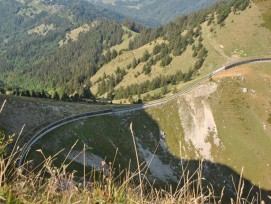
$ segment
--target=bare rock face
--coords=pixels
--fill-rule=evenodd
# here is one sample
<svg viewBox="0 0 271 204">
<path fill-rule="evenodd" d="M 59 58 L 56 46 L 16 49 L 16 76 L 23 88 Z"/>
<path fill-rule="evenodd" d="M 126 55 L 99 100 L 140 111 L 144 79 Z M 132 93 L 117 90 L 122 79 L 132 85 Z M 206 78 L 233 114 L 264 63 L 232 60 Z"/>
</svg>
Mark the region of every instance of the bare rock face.
<svg viewBox="0 0 271 204">
<path fill-rule="evenodd" d="M 196 150 L 196 157 L 208 160 L 213 160 L 211 153 L 212 146 L 220 147 L 222 144 L 218 136 L 217 129 L 213 114 L 207 99 L 210 94 L 216 91 L 217 87 L 217 83 L 208 83 L 202 85 L 190 93 L 180 98 L 178 102 L 186 105 L 180 105 L 179 111 L 179 115 L 181 119 L 185 135 L 185 140 L 188 146 L 193 146 Z"/>
</svg>

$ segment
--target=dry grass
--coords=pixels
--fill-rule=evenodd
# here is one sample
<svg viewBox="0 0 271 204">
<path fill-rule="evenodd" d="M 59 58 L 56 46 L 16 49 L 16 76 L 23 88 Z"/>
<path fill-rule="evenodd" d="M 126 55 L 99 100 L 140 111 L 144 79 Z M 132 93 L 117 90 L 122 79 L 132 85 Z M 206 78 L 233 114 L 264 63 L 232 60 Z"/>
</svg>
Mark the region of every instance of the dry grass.
<svg viewBox="0 0 271 204">
<path fill-rule="evenodd" d="M 225 26 L 221 27 L 217 25 L 209 26 L 215 28 L 210 37 L 210 38 L 216 40 L 217 44 L 223 46 L 222 50 L 228 57 L 235 58 L 250 57 L 267 56 L 271 54 L 271 49 L 270 51 L 271 43 L 271 38 L 270 31 L 263 26 L 264 21 L 262 16 L 262 12 L 259 7 L 259 6 L 252 2 L 251 7 L 242 12 L 238 12 L 235 14 L 231 13 L 225 22 Z"/>
<path fill-rule="evenodd" d="M 0 110 L 0 114 L 1 114 L 5 105 L 6 101 L 6 98 L 1 106 Z"/>
<path fill-rule="evenodd" d="M 10 156 L 5 158 L 2 156 L 0 161 L 1 167 L 0 187 L 1 191 L 0 198 L 5 203 L 91 203 L 203 203 L 207 201 L 215 202 L 216 199 L 210 189 L 206 194 L 201 184 L 201 175 L 200 170 L 194 174 L 199 176 L 197 179 L 192 179 L 192 176 L 184 175 L 183 181 L 187 181 L 176 191 L 171 190 L 167 191 L 155 189 L 143 175 L 147 167 L 140 163 L 137 156 L 138 166 L 138 171 L 132 172 L 128 169 L 113 179 L 113 173 L 112 164 L 107 165 L 103 160 L 102 164 L 103 168 L 98 171 L 94 169 L 92 172 L 86 173 L 82 179 L 78 179 L 75 175 L 76 171 L 68 172 L 67 169 L 71 162 L 67 164 L 62 164 L 59 168 L 53 167 L 53 162 L 61 151 L 50 157 L 46 157 L 40 149 L 36 151 L 44 156 L 44 161 L 34 169 L 31 162 L 25 162 L 23 166 L 17 168 L 16 165 L 17 160 L 15 155 L 19 154 L 19 150 L 14 148 Z M 85 178 L 97 174 L 97 178 L 93 177 L 85 183 Z M 140 184 L 136 185 L 138 177 L 140 180 Z M 134 143 L 135 147 L 136 150 L 136 143 Z M 71 150 L 75 147 L 73 146 Z"/>
<path fill-rule="evenodd" d="M 65 39 L 60 41 L 59 44 L 61 46 L 68 43 L 69 40 L 73 41 L 77 41 L 78 38 L 80 33 L 88 32 L 90 30 L 90 26 L 87 24 L 86 24 L 82 26 L 73 30 L 66 34 L 66 38 Z M 92 27 L 95 26 L 95 23 L 93 23 Z"/>
<path fill-rule="evenodd" d="M 54 29 L 54 25 L 53 24 L 45 25 L 47 24 L 42 24 L 38 26 L 27 31 L 27 32 L 29 35 L 35 33 L 41 35 L 46 35 L 49 31 Z"/>
<path fill-rule="evenodd" d="M 139 34 L 130 30 L 126 27 L 122 25 L 122 28 L 124 32 L 127 32 L 127 34 L 124 34 L 122 38 L 122 42 L 121 43 L 111 47 L 110 50 L 113 51 L 111 50 L 116 50 L 118 52 L 122 50 L 127 50 L 129 47 L 129 42 L 130 40 L 134 40 L 134 38 Z M 103 54 L 106 54 L 106 50 L 104 50 Z M 130 38 L 128 33 L 132 34 L 131 35 Z"/>
</svg>

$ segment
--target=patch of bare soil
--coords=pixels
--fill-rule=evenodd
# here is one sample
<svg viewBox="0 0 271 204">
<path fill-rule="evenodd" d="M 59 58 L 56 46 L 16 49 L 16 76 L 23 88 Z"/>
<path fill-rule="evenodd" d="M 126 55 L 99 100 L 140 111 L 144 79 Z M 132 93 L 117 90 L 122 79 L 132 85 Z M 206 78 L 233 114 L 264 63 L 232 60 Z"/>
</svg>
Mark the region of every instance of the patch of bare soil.
<svg viewBox="0 0 271 204">
<path fill-rule="evenodd" d="M 252 72 L 251 68 L 248 66 L 243 66 L 241 67 L 235 67 L 237 68 L 227 70 L 219 73 L 215 76 L 214 77 L 215 80 L 221 79 L 227 77 L 238 77 L 248 75 Z"/>
</svg>

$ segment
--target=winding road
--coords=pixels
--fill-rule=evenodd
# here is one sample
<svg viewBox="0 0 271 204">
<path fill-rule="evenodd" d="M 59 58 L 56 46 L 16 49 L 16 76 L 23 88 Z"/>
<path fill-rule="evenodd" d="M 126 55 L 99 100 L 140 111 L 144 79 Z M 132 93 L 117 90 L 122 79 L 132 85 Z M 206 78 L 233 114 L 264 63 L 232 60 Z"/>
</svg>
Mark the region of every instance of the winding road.
<svg viewBox="0 0 271 204">
<path fill-rule="evenodd" d="M 44 136 L 53 130 L 59 127 L 72 122 L 88 118 L 102 116 L 106 115 L 121 114 L 127 113 L 129 112 L 142 110 L 153 107 L 157 107 L 175 99 L 180 96 L 189 92 L 194 89 L 207 80 L 211 77 L 225 70 L 239 66 L 244 64 L 257 63 L 267 62 L 271 62 L 271 57 L 264 58 L 257 58 L 234 62 L 230 64 L 223 66 L 217 69 L 211 73 L 205 76 L 197 82 L 191 86 L 181 91 L 170 97 L 156 101 L 144 104 L 135 105 L 131 107 L 124 109 L 110 109 L 79 114 L 74 116 L 68 117 L 53 123 L 50 125 L 44 128 L 35 134 L 26 144 L 23 148 L 18 162 L 18 166 L 21 166 L 24 158 L 28 151 L 30 150 L 31 146 Z"/>
</svg>

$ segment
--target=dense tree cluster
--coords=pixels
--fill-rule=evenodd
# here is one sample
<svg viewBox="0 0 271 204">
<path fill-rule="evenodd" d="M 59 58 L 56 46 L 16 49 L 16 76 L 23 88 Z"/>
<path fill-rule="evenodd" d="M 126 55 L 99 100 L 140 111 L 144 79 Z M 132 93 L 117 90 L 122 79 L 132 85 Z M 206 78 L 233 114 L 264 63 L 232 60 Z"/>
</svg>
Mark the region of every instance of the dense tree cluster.
<svg viewBox="0 0 271 204">
<path fill-rule="evenodd" d="M 69 95 L 66 93 L 65 92 L 59 93 L 57 91 L 53 91 L 50 93 L 44 90 L 39 91 L 31 90 L 27 90 L 29 89 L 24 90 L 17 88 L 13 89 L 8 87 L 0 87 L 0 93 L 3 94 L 7 94 L 11 95 L 29 97 L 42 98 L 58 100 L 67 101 L 81 101 L 87 99 L 91 99 L 94 103 L 95 101 L 95 96 L 91 93 L 90 88 L 90 87 L 85 86 L 81 92 L 80 93 L 76 92 L 73 92 L 75 93 Z"/>
<path fill-rule="evenodd" d="M 180 71 L 179 71 L 175 73 L 177 74 L 171 75 L 169 75 L 165 76 L 161 75 L 153 79 L 152 81 L 148 80 L 140 84 L 133 84 L 126 87 L 127 88 L 121 87 L 116 90 L 115 91 L 115 99 L 120 99 L 132 97 L 132 96 L 142 94 L 150 91 L 159 88 L 163 87 L 169 84 L 170 84 L 174 85 L 179 83 L 184 80 L 190 80 L 187 78 L 188 76 L 188 74 L 184 74 Z M 190 78 L 191 80 L 192 75 L 191 74 Z"/>
<path fill-rule="evenodd" d="M 199 41 L 198 45 L 193 44 L 192 48 L 193 52 L 193 55 L 192 56 L 197 58 L 197 60 L 194 66 L 194 70 L 196 71 L 200 69 L 202 66 L 208 54 L 208 50 L 203 46 L 202 41 L 203 39 L 200 35 L 199 40 Z"/>
<path fill-rule="evenodd" d="M 107 63 L 118 55 L 117 51 L 108 49 L 122 41 L 123 31 L 121 25 L 113 21 L 104 19 L 96 19 L 99 17 L 106 17 L 119 20 L 119 16 L 105 10 L 100 10 L 85 2 L 81 1 L 66 1 L 58 0 L 41 2 L 49 6 L 53 6 L 56 10 L 52 12 L 45 10 L 35 13 L 30 17 L 28 16 L 30 11 L 35 10 L 27 1 L 23 3 L 13 0 L 8 1 L 0 1 L 0 42 L 5 42 L 0 44 L 0 63 L 1 73 L 0 78 L 13 87 L 20 87 L 24 89 L 32 89 L 39 90 L 44 89 L 48 91 L 56 90 L 70 94 L 82 91 L 84 85 L 89 85 L 89 79 L 102 65 Z M 76 42 L 71 41 L 59 48 L 59 41 L 65 38 L 66 33 L 77 27 L 87 22 L 91 28 L 89 32 L 80 34 Z M 53 25 L 54 29 L 46 33 L 46 35 L 32 34 L 27 33 L 27 31 L 42 24 L 47 25 Z M 103 50 L 107 50 L 106 55 L 102 55 Z"/>
<path fill-rule="evenodd" d="M 82 90 L 83 86 L 88 83 L 89 77 L 93 76 L 100 67 L 116 57 L 118 53 L 114 50 L 110 51 L 109 48 L 110 47 L 121 42 L 123 34 L 123 31 L 120 24 L 106 20 L 99 20 L 95 28 L 86 33 L 81 33 L 77 41 L 75 42 L 70 41 L 69 43 L 59 48 L 58 42 L 64 38 L 64 30 L 62 35 L 57 32 L 63 32 L 60 30 L 50 32 L 45 36 L 43 37 L 35 35 L 31 38 L 32 34 L 25 42 L 20 42 L 20 46 L 15 42 L 12 43 L 0 57 L 0 64 L 3 78 L 12 86 L 17 86 L 19 85 L 24 88 L 35 89 L 42 89 L 51 90 L 58 89 L 69 94 Z M 108 50 L 103 56 L 102 53 L 104 49 Z"/>
<path fill-rule="evenodd" d="M 115 74 L 111 74 L 113 75 L 107 77 L 105 74 L 102 79 L 100 77 L 97 82 L 99 82 L 98 85 L 98 89 L 97 94 L 102 95 L 106 93 L 110 93 L 113 92 L 114 88 L 122 81 L 124 77 L 127 73 L 125 70 L 126 69 L 122 69 L 119 67 L 117 67 L 117 71 L 116 69 Z"/>
</svg>

